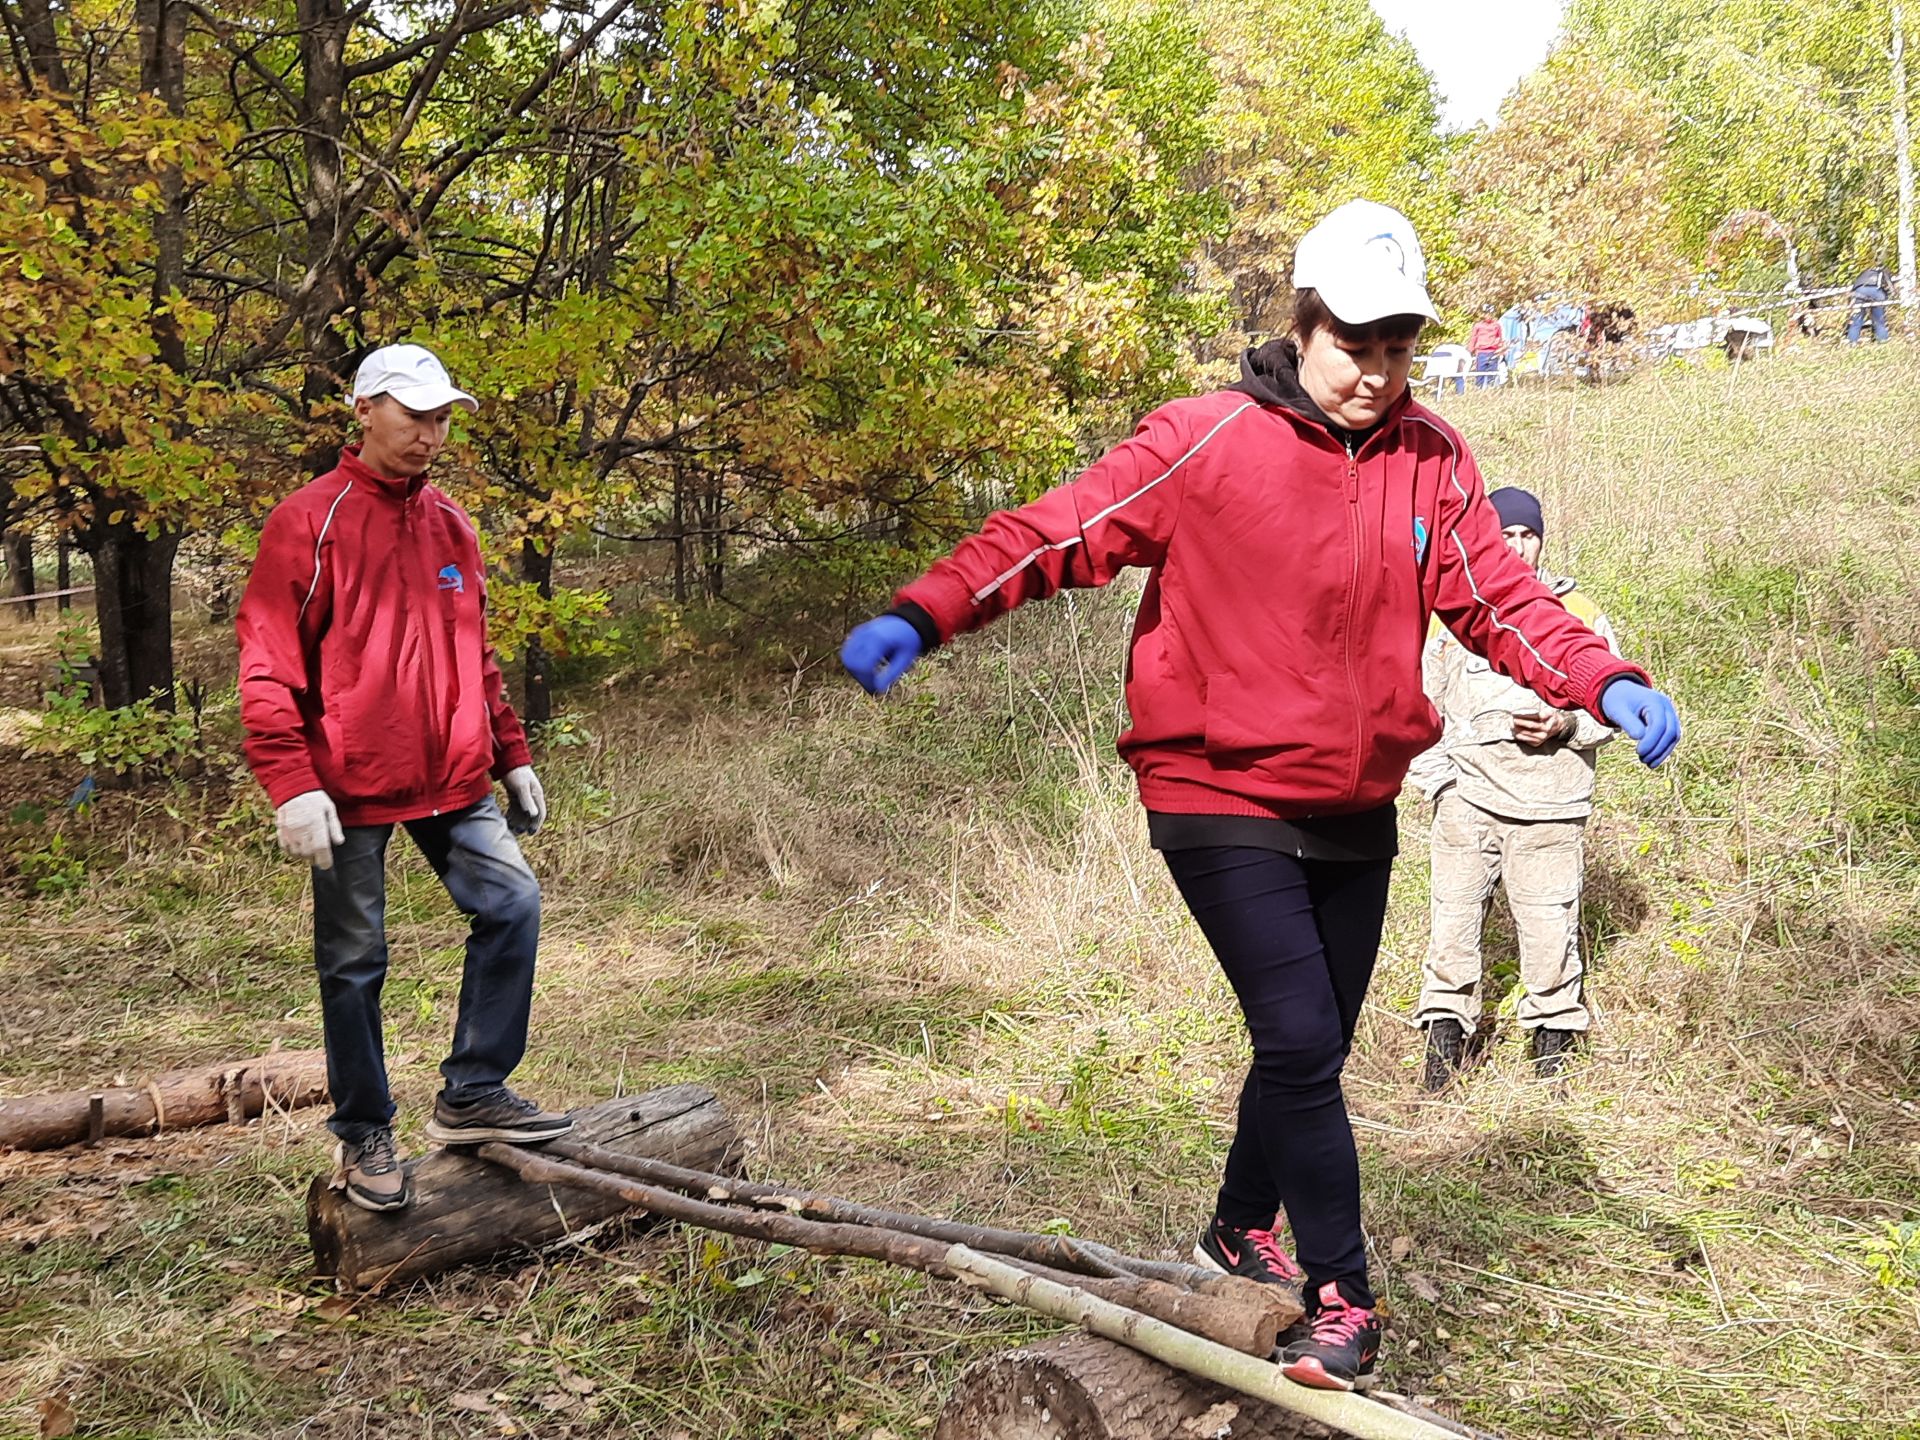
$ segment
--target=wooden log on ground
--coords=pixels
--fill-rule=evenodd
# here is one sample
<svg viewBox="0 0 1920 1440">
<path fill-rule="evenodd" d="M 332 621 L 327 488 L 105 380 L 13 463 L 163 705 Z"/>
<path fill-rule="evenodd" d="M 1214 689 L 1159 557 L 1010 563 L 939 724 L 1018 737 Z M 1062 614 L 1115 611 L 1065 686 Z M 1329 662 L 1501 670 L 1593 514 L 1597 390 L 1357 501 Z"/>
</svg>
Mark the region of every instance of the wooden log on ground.
<svg viewBox="0 0 1920 1440">
<path fill-rule="evenodd" d="M 320 1103 L 327 1098 L 325 1056 L 320 1050 L 275 1053 L 211 1067 L 166 1073 L 142 1085 L 86 1089 L 0 1100 L 0 1148 L 44 1150 L 112 1136 L 140 1136 L 219 1123 L 239 1123 L 273 1109 L 294 1109 Z"/>
<path fill-rule="evenodd" d="M 464 1149 L 431 1151 L 405 1163 L 414 1187 L 414 1204 L 399 1212 L 373 1213 L 352 1205 L 324 1174 L 311 1182 L 307 1203 L 308 1229 L 318 1271 L 355 1290 L 379 1289 L 513 1251 L 539 1248 L 634 1207 L 627 1200 L 569 1184 L 532 1184 Z M 710 1089 L 685 1083 L 572 1111 L 578 1138 L 613 1151 L 645 1155 L 708 1170 L 729 1171 L 737 1166 L 737 1136 L 732 1122 Z"/>
<path fill-rule="evenodd" d="M 1324 1440 L 1339 1433 L 1317 1422 L 1181 1372 L 1113 1341 L 1081 1333 L 987 1357 L 965 1371 L 939 1418 L 933 1440 L 1196 1440 Z"/>
<path fill-rule="evenodd" d="M 1330 1440 L 1350 1433 L 1186 1373 L 1103 1337 L 1077 1333 L 985 1358 L 965 1371 L 940 1416 L 932 1440 L 1189 1440 Z M 1497 1440 L 1397 1397 L 1376 1392 L 1368 1401 L 1409 1412 L 1464 1440 Z"/>
<path fill-rule="evenodd" d="M 948 1251 L 947 1266 L 957 1276 L 1013 1303 L 1079 1326 L 1165 1363 L 1192 1377 L 1202 1378 L 1324 1426 L 1331 1434 L 1358 1440 L 1449 1440 L 1463 1429 L 1415 1406 L 1390 1406 L 1358 1394 L 1307 1388 L 1290 1381 L 1269 1360 L 1237 1351 L 1151 1317 L 1104 1301 L 1079 1282 L 1064 1284 L 1014 1268 L 1003 1260 L 956 1244 Z"/>
</svg>

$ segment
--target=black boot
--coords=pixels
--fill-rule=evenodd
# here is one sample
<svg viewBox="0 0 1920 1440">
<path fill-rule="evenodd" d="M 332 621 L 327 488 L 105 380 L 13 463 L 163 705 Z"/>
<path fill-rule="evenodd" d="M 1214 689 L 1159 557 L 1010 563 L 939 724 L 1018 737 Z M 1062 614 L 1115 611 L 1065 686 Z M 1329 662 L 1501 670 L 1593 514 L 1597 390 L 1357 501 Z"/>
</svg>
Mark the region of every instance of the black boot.
<svg viewBox="0 0 1920 1440">
<path fill-rule="evenodd" d="M 1536 1028 L 1531 1033 L 1531 1052 L 1537 1076 L 1544 1079 L 1555 1078 L 1562 1073 L 1575 1048 L 1578 1032 L 1560 1029 Z"/>
<path fill-rule="evenodd" d="M 1460 1069 L 1466 1040 L 1464 1027 L 1460 1021 L 1448 1017 L 1431 1021 L 1426 1031 L 1425 1066 L 1423 1084 L 1428 1093 L 1437 1093 L 1445 1089 Z"/>
</svg>

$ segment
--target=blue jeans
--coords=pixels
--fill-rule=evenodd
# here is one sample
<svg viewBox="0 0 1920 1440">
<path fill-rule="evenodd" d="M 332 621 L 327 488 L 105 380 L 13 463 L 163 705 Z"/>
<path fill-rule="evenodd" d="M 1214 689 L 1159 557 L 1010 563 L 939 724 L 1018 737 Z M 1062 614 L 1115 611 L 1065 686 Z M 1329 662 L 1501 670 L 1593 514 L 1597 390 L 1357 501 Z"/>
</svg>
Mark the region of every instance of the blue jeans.
<svg viewBox="0 0 1920 1440">
<path fill-rule="evenodd" d="M 1475 388 L 1484 388 L 1497 382 L 1500 359 L 1500 354 L 1496 351 L 1479 353 L 1474 359 Z"/>
<path fill-rule="evenodd" d="M 1340 1080 L 1378 951 L 1387 906 L 1391 861 L 1337 862 L 1299 859 L 1281 852 L 1241 847 L 1212 847 L 1163 852 L 1177 887 L 1224 971 L 1243 1010 L 1254 1058 L 1239 1098 L 1238 1121 L 1216 1205 L 1217 1216 L 1231 1226 L 1269 1228 L 1284 1209 L 1311 1292 L 1335 1280 L 1350 1303 L 1371 1306 L 1362 1227 L 1358 1161 Z"/>
<path fill-rule="evenodd" d="M 467 1102 L 497 1091 L 525 1053 L 540 916 L 540 889 L 496 803 L 490 797 L 461 812 L 403 822 L 470 925 L 451 1052 L 441 1067 L 447 1099 Z M 330 1090 L 335 1107 L 327 1128 L 351 1144 L 390 1124 L 394 1112 L 385 1065 L 380 997 L 389 962 L 384 923 L 386 850 L 393 824 L 346 828 L 330 870 L 314 869 L 315 946 Z"/>
<path fill-rule="evenodd" d="M 1860 340 L 1865 320 L 1871 319 L 1876 342 L 1887 342 L 1888 333 L 1885 317 L 1886 294 L 1878 286 L 1861 286 L 1851 292 L 1852 307 L 1847 330 L 1848 343 L 1856 343 Z"/>
</svg>

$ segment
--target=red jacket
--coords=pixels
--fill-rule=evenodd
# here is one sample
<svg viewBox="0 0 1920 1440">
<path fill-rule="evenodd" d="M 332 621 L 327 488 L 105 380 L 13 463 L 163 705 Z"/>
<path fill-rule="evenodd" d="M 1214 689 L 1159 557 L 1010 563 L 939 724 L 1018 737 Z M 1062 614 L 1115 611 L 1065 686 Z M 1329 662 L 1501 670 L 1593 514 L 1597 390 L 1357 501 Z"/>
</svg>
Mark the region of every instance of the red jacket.
<svg viewBox="0 0 1920 1440">
<path fill-rule="evenodd" d="M 1596 709 L 1605 681 L 1644 673 L 1619 659 L 1508 550 L 1471 455 L 1453 428 L 1405 396 L 1352 456 L 1328 428 L 1281 405 L 1229 391 L 1168 403 L 1077 479 L 1016 510 L 1000 512 L 896 598 L 923 610 L 943 640 L 1065 586 L 1102 586 L 1130 565 L 1151 569 L 1135 623 L 1125 688 L 1132 723 L 1117 742 L 1151 811 L 1300 817 L 1371 809 L 1394 799 L 1412 758 L 1437 740 L 1441 726 L 1422 689 L 1421 654 L 1433 613 L 1472 650 L 1558 707 Z"/>
<path fill-rule="evenodd" d="M 1499 321 L 1492 319 L 1482 319 L 1473 326 L 1469 334 L 1468 349 L 1474 354 L 1499 351 L 1505 348 L 1503 333 Z"/>
<path fill-rule="evenodd" d="M 344 826 L 393 823 L 470 807 L 489 793 L 493 779 L 531 761 L 523 729 L 504 696 L 503 678 L 486 636 L 484 570 L 474 527 L 464 512 L 422 476 L 399 481 L 376 475 L 349 446 L 336 469 L 299 488 L 271 511 L 237 619 L 245 756 L 276 807 L 304 791 L 322 789 L 334 800 Z"/>
</svg>

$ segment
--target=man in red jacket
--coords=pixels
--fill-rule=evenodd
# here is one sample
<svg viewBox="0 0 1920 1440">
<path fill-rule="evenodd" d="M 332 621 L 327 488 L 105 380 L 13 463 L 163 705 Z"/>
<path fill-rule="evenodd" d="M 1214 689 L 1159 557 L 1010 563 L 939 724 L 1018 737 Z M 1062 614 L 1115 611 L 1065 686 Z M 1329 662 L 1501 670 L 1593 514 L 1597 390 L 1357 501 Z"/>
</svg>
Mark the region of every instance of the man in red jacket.
<svg viewBox="0 0 1920 1440">
<path fill-rule="evenodd" d="M 1234 989 L 1254 1050 L 1215 1208 L 1195 1247 L 1200 1263 L 1268 1283 L 1304 1281 L 1308 1319 L 1280 1355 L 1285 1373 L 1302 1384 L 1348 1390 L 1372 1375 L 1383 1331 L 1367 1275 L 1357 1156 L 1339 1081 L 1382 936 L 1397 831 L 1394 802 L 1412 758 L 1438 739 L 1438 718 L 1419 687 L 1421 652 L 1433 616 L 1470 649 L 1553 704 L 1625 729 L 1648 765 L 1663 761 L 1681 733 L 1673 705 L 1564 606 L 1507 547 L 1465 441 L 1407 391 L 1415 339 L 1433 317 L 1420 245 L 1404 214 L 1360 200 L 1336 209 L 1303 238 L 1294 258 L 1294 334 L 1246 353 L 1237 385 L 1163 406 L 1075 480 L 989 521 L 845 640 L 842 664 L 871 693 L 886 691 L 924 652 L 1062 587 L 1106 585 L 1128 566 L 1147 568 L 1125 680 L 1131 724 L 1118 740 L 1148 814 L 1148 834 Z M 1284 1246 L 1283 1214 L 1297 1244 L 1298 1264 Z"/>
<path fill-rule="evenodd" d="M 494 778 L 505 782 L 514 829 L 532 834 L 545 819 L 546 801 L 485 631 L 484 568 L 472 522 L 425 474 L 447 438 L 452 407 L 478 408 L 472 396 L 454 387 L 439 360 L 421 346 L 395 345 L 371 352 L 357 372 L 352 395 L 362 441 L 343 450 L 338 467 L 292 493 L 270 513 L 237 621 L 245 755 L 274 805 L 281 847 L 313 868 L 316 955 L 337 1149 L 335 1186 L 366 1210 L 398 1210 L 412 1198 L 394 1143 L 379 1001 L 389 958 L 384 933 L 384 857 L 393 827 L 404 825 L 471 924 L 453 1039 L 427 1135 L 446 1144 L 535 1143 L 567 1132 L 572 1123 L 505 1087 L 525 1051 L 540 915 L 539 887 L 491 793 Z"/>
<path fill-rule="evenodd" d="M 1493 305 L 1487 304 L 1482 307 L 1479 318 L 1469 332 L 1468 349 L 1473 358 L 1476 388 L 1482 388 L 1497 382 L 1500 355 L 1504 347 L 1503 333 Z"/>
</svg>

